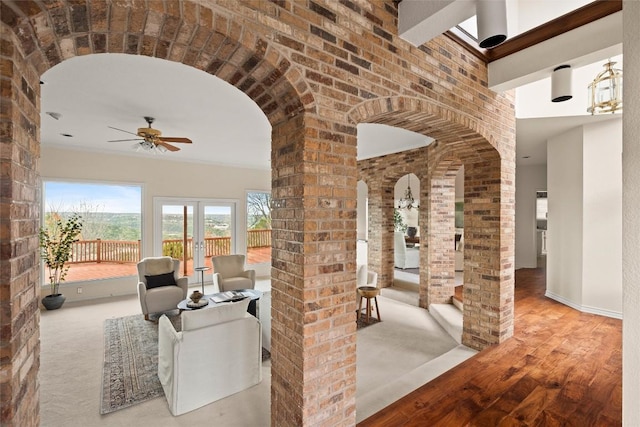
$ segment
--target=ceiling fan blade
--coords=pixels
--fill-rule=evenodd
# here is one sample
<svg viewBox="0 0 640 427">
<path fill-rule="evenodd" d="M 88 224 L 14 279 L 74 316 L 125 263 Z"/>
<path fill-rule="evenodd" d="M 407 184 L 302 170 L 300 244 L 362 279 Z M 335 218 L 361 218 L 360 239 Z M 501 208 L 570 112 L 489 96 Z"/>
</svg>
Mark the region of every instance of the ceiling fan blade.
<svg viewBox="0 0 640 427">
<path fill-rule="evenodd" d="M 123 132 L 138 136 L 136 133 L 134 133 L 124 130 L 110 126 L 107 127 L 109 128 Z"/>
<path fill-rule="evenodd" d="M 178 151 L 181 149 L 179 148 L 169 144 L 162 141 L 157 141 L 156 144 L 164 147 L 168 150 L 173 152 Z"/>
<path fill-rule="evenodd" d="M 179 137 L 158 137 L 158 139 L 165 142 L 184 143 L 192 143 L 192 142 L 189 138 Z"/>
<path fill-rule="evenodd" d="M 106 141 L 109 142 L 118 142 L 135 141 L 143 141 L 143 139 L 138 138 L 136 139 L 128 139 L 112 140 Z"/>
</svg>

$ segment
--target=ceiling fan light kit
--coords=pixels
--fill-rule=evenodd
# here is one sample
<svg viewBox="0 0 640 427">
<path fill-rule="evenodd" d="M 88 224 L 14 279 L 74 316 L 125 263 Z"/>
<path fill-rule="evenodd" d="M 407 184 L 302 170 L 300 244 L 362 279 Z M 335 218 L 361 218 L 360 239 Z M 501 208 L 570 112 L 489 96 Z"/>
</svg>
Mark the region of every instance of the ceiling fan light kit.
<svg viewBox="0 0 640 427">
<path fill-rule="evenodd" d="M 155 153 L 164 153 L 168 151 L 176 152 L 181 149 L 167 142 L 180 143 L 193 143 L 189 138 L 181 137 L 161 137 L 162 133 L 160 130 L 152 128 L 152 123 L 156 120 L 152 117 L 146 115 L 144 118 L 148 125 L 148 127 L 137 128 L 137 133 L 130 132 L 122 129 L 109 126 L 110 128 L 139 137 L 134 139 L 115 140 L 107 141 L 111 142 L 138 141 L 131 147 L 137 151 L 143 150 Z"/>
</svg>

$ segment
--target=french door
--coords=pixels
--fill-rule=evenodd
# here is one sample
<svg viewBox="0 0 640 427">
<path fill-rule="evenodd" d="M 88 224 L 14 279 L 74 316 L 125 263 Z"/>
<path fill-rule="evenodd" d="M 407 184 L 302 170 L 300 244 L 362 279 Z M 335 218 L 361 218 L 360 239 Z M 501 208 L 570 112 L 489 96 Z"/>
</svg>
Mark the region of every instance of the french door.
<svg viewBox="0 0 640 427">
<path fill-rule="evenodd" d="M 180 268 L 182 275 L 189 277 L 189 283 L 200 283 L 202 276 L 193 269 L 197 267 L 212 267 L 211 256 L 235 253 L 236 221 L 236 202 L 227 200 L 171 198 L 154 198 L 154 256 L 171 256 L 181 260 Z M 212 270 L 208 270 L 206 275 L 210 276 Z"/>
</svg>

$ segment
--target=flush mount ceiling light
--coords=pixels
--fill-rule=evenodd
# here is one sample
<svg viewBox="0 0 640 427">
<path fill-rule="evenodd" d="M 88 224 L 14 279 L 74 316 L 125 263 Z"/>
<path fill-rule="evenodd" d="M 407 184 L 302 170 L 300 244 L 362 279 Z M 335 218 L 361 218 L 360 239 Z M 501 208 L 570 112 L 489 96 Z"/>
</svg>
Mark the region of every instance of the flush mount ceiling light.
<svg viewBox="0 0 640 427">
<path fill-rule="evenodd" d="M 552 77 L 552 89 L 551 102 L 563 102 L 572 99 L 572 70 L 570 65 L 560 65 L 553 70 Z"/>
<path fill-rule="evenodd" d="M 478 36 L 478 40 L 480 48 L 488 49 L 492 48 L 504 42 L 507 38 L 507 27 L 506 0 L 477 0 L 476 9 Z"/>
<path fill-rule="evenodd" d="M 615 63 L 610 60 L 604 65 L 605 70 L 599 73 L 593 81 L 588 87 L 588 97 L 590 104 L 587 109 L 592 115 L 596 113 L 614 113 L 619 110 L 622 110 L 623 106 L 622 75 L 623 77 L 622 69 L 612 68 Z"/>
</svg>

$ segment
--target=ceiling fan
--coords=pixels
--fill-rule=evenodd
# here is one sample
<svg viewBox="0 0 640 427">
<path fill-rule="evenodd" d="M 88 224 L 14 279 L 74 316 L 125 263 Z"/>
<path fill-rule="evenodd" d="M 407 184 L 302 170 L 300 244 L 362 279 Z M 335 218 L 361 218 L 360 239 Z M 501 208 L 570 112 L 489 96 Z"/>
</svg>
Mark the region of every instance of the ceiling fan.
<svg viewBox="0 0 640 427">
<path fill-rule="evenodd" d="M 168 143 L 170 142 L 175 143 L 193 143 L 189 138 L 181 137 L 163 137 L 160 130 L 152 128 L 152 123 L 156 120 L 152 117 L 146 116 L 144 118 L 147 123 L 148 127 L 138 128 L 137 133 L 134 133 L 114 127 L 108 126 L 109 128 L 134 135 L 135 135 L 139 138 L 130 139 L 111 140 L 107 142 L 116 142 L 137 141 L 132 148 L 143 149 L 149 151 L 156 151 L 163 152 L 170 151 L 175 152 L 181 149 Z"/>
</svg>

